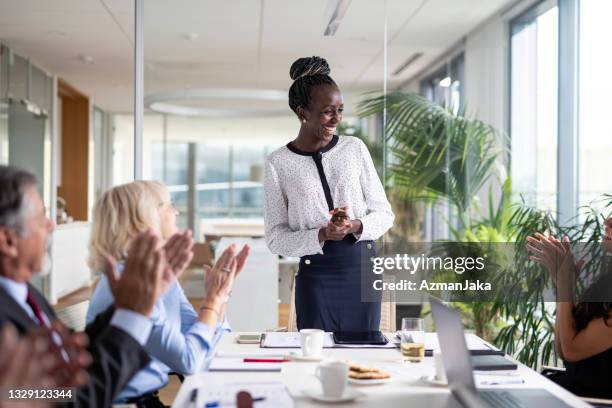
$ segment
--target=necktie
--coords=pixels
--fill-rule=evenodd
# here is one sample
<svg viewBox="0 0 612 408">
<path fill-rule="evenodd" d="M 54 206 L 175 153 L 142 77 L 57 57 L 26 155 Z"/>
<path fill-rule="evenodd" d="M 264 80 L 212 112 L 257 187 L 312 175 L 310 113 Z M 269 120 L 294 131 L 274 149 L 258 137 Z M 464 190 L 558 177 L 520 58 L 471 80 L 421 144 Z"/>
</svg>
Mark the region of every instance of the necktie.
<svg viewBox="0 0 612 408">
<path fill-rule="evenodd" d="M 51 330 L 51 337 L 54 343 L 58 348 L 60 354 L 64 361 L 64 362 L 68 363 L 70 359 L 64 347 L 63 348 L 62 340 L 59 334 L 51 328 L 47 320 L 43 317 L 43 313 L 38 303 L 34 297 L 31 291 L 28 290 L 28 293 L 26 299 L 27 304 L 30 306 L 35 316 L 39 323 L 39 325 Z"/>
<path fill-rule="evenodd" d="M 35 316 L 39 323 L 39 325 L 47 327 L 47 321 L 43 318 L 43 314 L 41 309 L 38 303 L 34 297 L 31 291 L 28 291 L 28 293 L 26 299 L 27 304 L 30 306 Z"/>
</svg>

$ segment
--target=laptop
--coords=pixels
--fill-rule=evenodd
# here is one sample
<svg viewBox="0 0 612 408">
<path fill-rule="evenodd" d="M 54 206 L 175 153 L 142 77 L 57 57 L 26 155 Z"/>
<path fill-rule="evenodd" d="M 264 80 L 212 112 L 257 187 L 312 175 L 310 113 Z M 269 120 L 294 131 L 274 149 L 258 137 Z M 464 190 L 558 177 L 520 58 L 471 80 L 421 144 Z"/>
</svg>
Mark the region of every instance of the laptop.
<svg viewBox="0 0 612 408">
<path fill-rule="evenodd" d="M 483 389 L 477 390 L 474 381 L 471 362 L 464 334 L 459 312 L 444 305 L 435 298 L 430 298 L 430 303 L 442 354 L 443 361 L 448 382 L 452 395 L 465 407 L 498 407 L 525 408 L 529 407 L 550 408 L 571 407 L 544 389 L 528 389 L 524 388 L 506 389 Z"/>
</svg>

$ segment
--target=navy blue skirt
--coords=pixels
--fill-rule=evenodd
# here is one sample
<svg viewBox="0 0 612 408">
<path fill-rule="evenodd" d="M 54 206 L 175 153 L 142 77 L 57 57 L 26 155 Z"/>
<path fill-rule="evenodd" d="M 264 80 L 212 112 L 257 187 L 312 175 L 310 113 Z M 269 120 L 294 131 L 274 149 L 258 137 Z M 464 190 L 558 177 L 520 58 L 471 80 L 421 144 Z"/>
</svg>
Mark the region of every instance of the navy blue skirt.
<svg viewBox="0 0 612 408">
<path fill-rule="evenodd" d="M 326 241 L 323 248 L 324 254 L 311 255 L 300 258 L 299 270 L 296 276 L 295 301 L 298 329 L 316 328 L 328 331 L 379 331 L 381 307 L 380 300 L 375 302 L 362 302 L 362 285 L 366 291 L 372 287 L 373 276 L 370 258 L 376 255 L 373 241 L 364 241 L 356 242 L 352 234 L 341 241 Z"/>
</svg>

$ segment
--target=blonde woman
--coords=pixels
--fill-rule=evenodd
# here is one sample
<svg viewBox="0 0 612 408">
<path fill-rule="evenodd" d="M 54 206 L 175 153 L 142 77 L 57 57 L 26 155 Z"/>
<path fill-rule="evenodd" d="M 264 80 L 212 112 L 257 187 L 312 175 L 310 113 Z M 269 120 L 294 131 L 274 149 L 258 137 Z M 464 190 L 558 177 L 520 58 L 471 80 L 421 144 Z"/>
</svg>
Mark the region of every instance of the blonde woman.
<svg viewBox="0 0 612 408">
<path fill-rule="evenodd" d="M 171 371 L 183 374 L 192 374 L 200 369 L 205 358 L 229 327 L 225 314 L 225 307 L 233 281 L 238 276 L 249 254 L 249 247 L 245 246 L 237 255 L 235 246 L 230 246 L 220 257 L 213 268 L 207 268 L 205 275 L 206 293 L 198 313 L 191 305 L 176 278 L 182 274 L 192 257 L 191 252 L 193 241 L 189 230 L 179 235 L 176 223 L 177 211 L 173 208 L 168 191 L 162 183 L 151 181 L 135 181 L 112 189 L 103 194 L 95 206 L 91 236 L 89 264 L 95 272 L 115 267 L 120 271 L 131 241 L 141 231 L 152 230 L 163 238 L 169 267 L 165 274 L 165 292 L 157 302 L 151 317 L 153 326 L 145 348 L 151 358 L 151 362 L 134 376 L 117 398 L 116 402 L 133 403 L 140 407 L 164 407 L 157 395 L 157 391 L 168 383 L 167 375 Z M 100 281 L 93 294 L 87 316 L 89 322 L 113 303 L 111 287 L 114 283 L 105 276 Z"/>
</svg>

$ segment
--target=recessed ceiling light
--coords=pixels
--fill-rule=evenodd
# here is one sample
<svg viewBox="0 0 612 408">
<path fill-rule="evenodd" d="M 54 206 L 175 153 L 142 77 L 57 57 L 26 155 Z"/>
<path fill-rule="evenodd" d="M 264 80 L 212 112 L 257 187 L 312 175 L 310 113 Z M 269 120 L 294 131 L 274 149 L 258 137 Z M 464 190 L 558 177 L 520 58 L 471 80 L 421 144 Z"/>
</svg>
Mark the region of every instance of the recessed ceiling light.
<svg viewBox="0 0 612 408">
<path fill-rule="evenodd" d="M 188 106 L 182 105 L 180 101 L 215 100 L 264 101 L 269 102 L 286 101 L 286 91 L 277 90 L 255 89 L 211 88 L 205 89 L 197 88 L 186 89 L 149 94 L 145 98 L 145 106 L 156 112 L 186 116 L 219 117 L 266 117 L 283 116 L 287 114 L 287 108 L 278 109 L 274 108 L 268 109 L 257 108 L 241 109 L 222 109 Z"/>
<path fill-rule="evenodd" d="M 442 87 L 446 87 L 444 88 L 450 87 L 451 83 L 451 78 L 447 76 L 448 77 L 446 77 L 439 81 L 439 86 Z"/>
<path fill-rule="evenodd" d="M 92 56 L 83 54 L 79 54 L 77 58 L 78 58 L 79 61 L 85 64 L 93 64 L 94 60 L 94 59 Z"/>
</svg>

